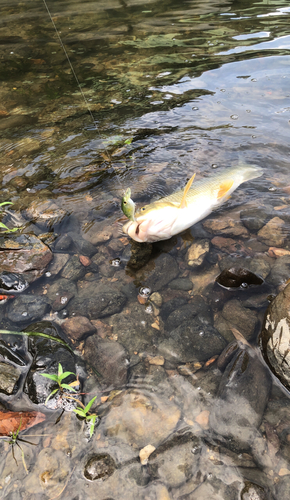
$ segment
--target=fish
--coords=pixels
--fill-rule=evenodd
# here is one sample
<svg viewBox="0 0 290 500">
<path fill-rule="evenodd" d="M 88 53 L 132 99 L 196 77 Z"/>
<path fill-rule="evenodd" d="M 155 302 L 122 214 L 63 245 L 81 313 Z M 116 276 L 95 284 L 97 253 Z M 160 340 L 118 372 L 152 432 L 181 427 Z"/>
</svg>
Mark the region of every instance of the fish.
<svg viewBox="0 0 290 500">
<path fill-rule="evenodd" d="M 240 165 L 228 168 L 210 177 L 204 178 L 194 182 L 195 173 L 189 180 L 184 189 L 178 191 L 157 201 L 155 201 L 136 210 L 135 204 L 131 198 L 131 192 L 129 187 L 122 199 L 126 201 L 125 211 L 122 204 L 123 212 L 130 219 L 123 227 L 123 232 L 128 235 L 134 240 L 138 242 L 147 242 L 149 243 L 168 239 L 175 235 L 180 233 L 206 217 L 214 210 L 224 203 L 238 187 L 241 183 L 260 177 L 263 173 L 263 169 L 257 165 Z"/>
</svg>

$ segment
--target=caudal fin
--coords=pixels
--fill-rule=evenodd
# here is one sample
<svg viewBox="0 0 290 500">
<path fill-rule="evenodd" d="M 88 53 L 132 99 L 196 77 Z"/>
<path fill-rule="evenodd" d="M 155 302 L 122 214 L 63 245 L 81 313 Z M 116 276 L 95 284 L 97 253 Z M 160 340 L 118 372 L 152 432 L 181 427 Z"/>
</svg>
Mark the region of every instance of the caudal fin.
<svg viewBox="0 0 290 500">
<path fill-rule="evenodd" d="M 242 164 L 244 165 L 238 166 L 239 170 L 242 177 L 242 181 L 240 182 L 244 182 L 249 180 L 254 179 L 263 175 L 263 169 L 260 167 L 256 165 L 248 165 Z"/>
</svg>

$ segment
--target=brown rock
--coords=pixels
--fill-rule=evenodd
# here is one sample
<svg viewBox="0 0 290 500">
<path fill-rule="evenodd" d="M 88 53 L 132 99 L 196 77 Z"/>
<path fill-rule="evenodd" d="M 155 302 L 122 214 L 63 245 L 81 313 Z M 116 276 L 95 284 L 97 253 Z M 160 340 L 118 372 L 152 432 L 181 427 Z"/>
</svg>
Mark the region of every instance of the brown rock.
<svg viewBox="0 0 290 500">
<path fill-rule="evenodd" d="M 112 327 L 108 325 L 100 320 L 91 320 L 91 322 L 95 327 L 97 330 L 97 334 L 102 338 L 106 338 L 106 337 L 111 335 L 112 331 Z"/>
<path fill-rule="evenodd" d="M 64 331 L 71 339 L 79 341 L 86 336 L 95 332 L 96 330 L 95 326 L 91 323 L 87 317 L 81 316 L 76 316 L 69 318 L 62 324 L 62 328 Z"/>
<path fill-rule="evenodd" d="M 187 257 L 188 264 L 190 267 L 195 268 L 200 267 L 203 263 L 205 258 L 209 251 L 210 245 L 209 241 L 205 239 L 204 239 L 192 244 L 188 250 Z"/>
<path fill-rule="evenodd" d="M 204 228 L 211 233 L 216 233 L 229 236 L 240 236 L 245 237 L 249 235 L 249 233 L 240 220 L 238 214 L 234 213 L 222 217 L 216 218 L 206 220 L 203 224 Z"/>
<path fill-rule="evenodd" d="M 288 235 L 287 226 L 285 222 L 279 217 L 274 217 L 266 224 L 263 227 L 258 233 L 258 238 L 268 245 L 271 246 L 279 247 L 283 246 Z"/>
<path fill-rule="evenodd" d="M 79 259 L 82 265 L 86 267 L 90 265 L 92 262 L 90 258 L 86 256 L 82 255 L 81 256 L 80 254 Z"/>
<path fill-rule="evenodd" d="M 20 273 L 25 273 L 30 271 L 28 281 L 32 281 L 43 274 L 46 267 L 52 259 L 53 255 L 50 249 L 38 238 L 32 235 L 26 234 L 22 234 L 20 235 L 9 235 L 9 237 L 1 236 L 0 239 L 0 266 L 2 271 L 6 271 Z"/>
<path fill-rule="evenodd" d="M 69 254 L 61 253 L 55 253 L 53 257 L 53 260 L 48 270 L 52 275 L 55 275 L 59 273 L 65 265 L 69 259 L 70 255 Z"/>
<path fill-rule="evenodd" d="M 282 248 L 270 247 L 268 250 L 268 254 L 270 257 L 274 257 L 276 258 L 281 257 L 285 255 L 290 255 L 290 251 Z"/>
</svg>

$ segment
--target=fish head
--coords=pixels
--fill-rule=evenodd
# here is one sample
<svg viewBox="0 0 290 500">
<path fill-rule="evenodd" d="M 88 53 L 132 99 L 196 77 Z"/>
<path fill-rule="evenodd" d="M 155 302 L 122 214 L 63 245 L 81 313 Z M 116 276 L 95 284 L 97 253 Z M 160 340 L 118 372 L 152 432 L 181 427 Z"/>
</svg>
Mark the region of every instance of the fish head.
<svg viewBox="0 0 290 500">
<path fill-rule="evenodd" d="M 173 203 L 165 202 L 155 202 L 137 210 L 135 216 L 135 220 L 127 222 L 123 227 L 123 231 L 133 239 L 138 242 L 151 242 L 169 239 L 172 235 L 171 230 L 178 215 L 178 206 Z"/>
</svg>

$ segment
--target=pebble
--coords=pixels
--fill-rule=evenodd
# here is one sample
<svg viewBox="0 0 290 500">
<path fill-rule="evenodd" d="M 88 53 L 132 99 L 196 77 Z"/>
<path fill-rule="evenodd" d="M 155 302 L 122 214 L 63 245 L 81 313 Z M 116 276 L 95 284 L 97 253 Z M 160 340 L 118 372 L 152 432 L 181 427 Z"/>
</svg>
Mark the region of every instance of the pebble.
<svg viewBox="0 0 290 500">
<path fill-rule="evenodd" d="M 205 259 L 209 252 L 210 246 L 209 240 L 205 239 L 204 239 L 192 244 L 189 248 L 186 256 L 187 260 L 188 266 L 192 268 L 199 268 L 203 264 Z"/>
<path fill-rule="evenodd" d="M 271 247 L 271 246 L 278 247 L 282 247 L 285 242 L 288 235 L 287 226 L 284 220 L 278 217 L 273 217 L 268 223 L 264 225 L 262 229 L 259 230 L 258 234 L 258 238 Z"/>
</svg>

